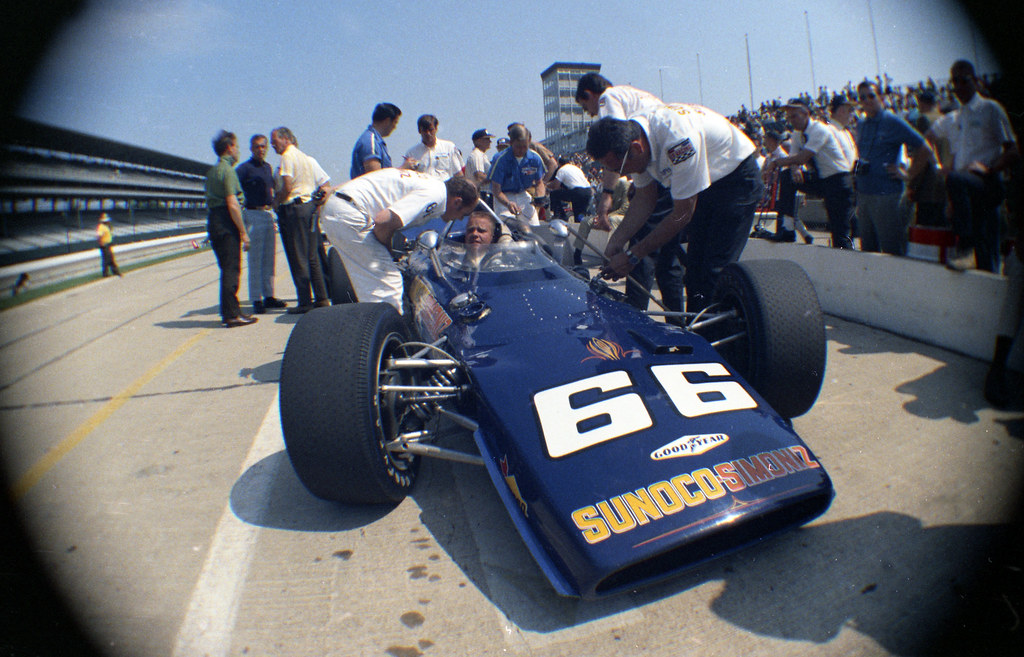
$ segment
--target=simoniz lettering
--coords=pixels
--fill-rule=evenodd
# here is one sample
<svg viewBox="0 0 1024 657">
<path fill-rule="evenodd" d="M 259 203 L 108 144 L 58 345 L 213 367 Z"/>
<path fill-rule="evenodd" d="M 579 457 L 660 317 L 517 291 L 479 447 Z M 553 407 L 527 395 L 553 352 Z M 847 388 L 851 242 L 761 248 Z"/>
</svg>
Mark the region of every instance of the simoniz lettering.
<svg viewBox="0 0 1024 657">
<path fill-rule="evenodd" d="M 680 474 L 670 479 L 656 482 L 632 491 L 628 491 L 577 509 L 571 515 L 575 525 L 589 544 L 596 544 L 616 534 L 624 534 L 636 528 L 715 499 L 797 472 L 820 467 L 805 447 L 796 445 L 776 450 L 768 451 Z"/>
</svg>

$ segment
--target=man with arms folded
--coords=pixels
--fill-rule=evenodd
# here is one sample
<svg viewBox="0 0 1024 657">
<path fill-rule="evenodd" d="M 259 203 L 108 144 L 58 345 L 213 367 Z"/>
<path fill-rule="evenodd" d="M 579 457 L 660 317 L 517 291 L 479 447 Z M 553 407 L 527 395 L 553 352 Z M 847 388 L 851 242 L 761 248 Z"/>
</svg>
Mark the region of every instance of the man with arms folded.
<svg viewBox="0 0 1024 657">
<path fill-rule="evenodd" d="M 463 217 L 475 207 L 479 199 L 476 186 L 461 176 L 442 181 L 428 175 L 402 169 L 389 168 L 365 174 L 334 189 L 321 210 L 321 224 L 330 241 L 340 252 L 358 301 L 391 303 L 401 314 L 403 287 L 402 275 L 391 257 L 390 246 L 394 233 L 402 228 L 421 224 L 438 217 L 450 221 Z"/>
</svg>

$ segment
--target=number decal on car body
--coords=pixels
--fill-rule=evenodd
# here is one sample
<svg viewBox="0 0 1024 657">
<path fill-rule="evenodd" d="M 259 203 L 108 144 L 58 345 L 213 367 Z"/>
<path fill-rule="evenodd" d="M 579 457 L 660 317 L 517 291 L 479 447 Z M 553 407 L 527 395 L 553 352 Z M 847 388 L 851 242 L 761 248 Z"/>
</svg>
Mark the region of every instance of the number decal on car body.
<svg viewBox="0 0 1024 657">
<path fill-rule="evenodd" d="M 535 393 L 533 400 L 548 453 L 553 458 L 560 458 L 598 444 L 650 428 L 653 420 L 641 396 L 634 389 L 634 384 L 628 372 L 619 370 L 590 377 Z M 756 408 L 757 403 L 738 381 L 733 379 L 725 366 L 719 363 L 652 365 L 651 373 L 677 411 L 685 417 L 691 418 L 709 414 Z M 604 394 L 616 391 L 624 392 L 592 402 L 580 403 L 581 393 Z M 706 380 L 691 383 L 686 374 L 702 373 Z"/>
</svg>

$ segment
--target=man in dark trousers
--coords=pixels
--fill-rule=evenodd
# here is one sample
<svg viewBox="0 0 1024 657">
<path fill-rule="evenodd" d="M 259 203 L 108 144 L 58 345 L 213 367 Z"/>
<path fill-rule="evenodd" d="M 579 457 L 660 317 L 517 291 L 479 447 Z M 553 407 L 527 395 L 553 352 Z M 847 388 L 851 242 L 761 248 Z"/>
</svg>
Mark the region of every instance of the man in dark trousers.
<svg viewBox="0 0 1024 657">
<path fill-rule="evenodd" d="M 213 139 L 213 149 L 220 160 L 207 173 L 205 188 L 208 211 L 208 235 L 221 272 L 220 297 L 220 313 L 224 324 L 229 328 L 250 325 L 258 320 L 254 317 L 241 313 L 237 296 L 239 285 L 241 262 L 241 250 L 249 248 L 249 237 L 243 222 L 241 211 L 242 190 L 234 166 L 237 161 L 239 151 L 235 134 L 223 130 Z"/>
</svg>

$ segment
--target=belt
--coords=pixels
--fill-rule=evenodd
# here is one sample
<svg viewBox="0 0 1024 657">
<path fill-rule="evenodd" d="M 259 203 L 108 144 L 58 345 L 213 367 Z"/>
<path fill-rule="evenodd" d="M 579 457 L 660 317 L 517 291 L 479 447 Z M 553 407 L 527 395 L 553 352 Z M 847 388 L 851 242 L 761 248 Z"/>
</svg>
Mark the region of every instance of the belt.
<svg viewBox="0 0 1024 657">
<path fill-rule="evenodd" d="M 261 205 L 255 206 L 247 205 L 245 209 L 254 210 L 264 210 L 268 211 L 272 209 L 272 205 Z"/>
</svg>

